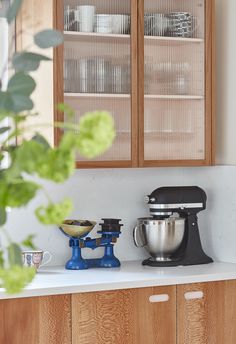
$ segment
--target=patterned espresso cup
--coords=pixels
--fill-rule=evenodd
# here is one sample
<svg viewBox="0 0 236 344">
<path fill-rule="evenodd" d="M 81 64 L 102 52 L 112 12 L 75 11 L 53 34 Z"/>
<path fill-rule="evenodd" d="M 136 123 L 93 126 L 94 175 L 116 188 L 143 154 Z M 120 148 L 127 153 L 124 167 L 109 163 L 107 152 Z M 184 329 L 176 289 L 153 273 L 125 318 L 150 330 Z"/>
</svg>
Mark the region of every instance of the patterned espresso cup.
<svg viewBox="0 0 236 344">
<path fill-rule="evenodd" d="M 47 264 L 51 261 L 52 257 L 51 253 L 47 251 L 37 250 L 35 251 L 22 251 L 22 253 L 23 265 L 26 267 L 35 267 L 36 271 L 39 267 L 41 267 Z M 48 255 L 48 259 L 43 263 L 42 262 L 46 255 Z"/>
</svg>

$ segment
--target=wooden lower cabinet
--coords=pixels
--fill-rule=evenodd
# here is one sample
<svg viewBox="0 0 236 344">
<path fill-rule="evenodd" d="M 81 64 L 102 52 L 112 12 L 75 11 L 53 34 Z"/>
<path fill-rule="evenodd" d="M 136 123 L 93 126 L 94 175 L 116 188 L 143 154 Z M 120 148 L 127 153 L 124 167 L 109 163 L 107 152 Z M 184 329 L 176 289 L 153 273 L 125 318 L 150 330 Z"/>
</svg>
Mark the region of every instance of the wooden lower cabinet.
<svg viewBox="0 0 236 344">
<path fill-rule="evenodd" d="M 78 294 L 72 295 L 72 344 L 176 344 L 176 286 L 169 287 L 160 287 L 135 289 Z M 155 298 L 170 298 L 165 302 L 150 302 L 150 297 L 156 301 Z"/>
<path fill-rule="evenodd" d="M 228 281 L 171 286 L 84 293 L 79 294 L 3 300 L 0 301 L 0 344 L 236 344 L 236 280 Z"/>
<path fill-rule="evenodd" d="M 233 281 L 226 281 L 194 284 L 190 284 L 177 286 L 177 344 L 236 344 L 236 280 Z M 166 344 L 172 344 L 167 342 Z M 187 300 L 186 298 L 191 298 Z"/>
<path fill-rule="evenodd" d="M 71 344 L 71 326 L 70 303 L 70 295 L 63 295 L 61 296 L 53 296 L 39 297 L 15 299 L 3 300 L 0 301 L 0 344 Z"/>
</svg>

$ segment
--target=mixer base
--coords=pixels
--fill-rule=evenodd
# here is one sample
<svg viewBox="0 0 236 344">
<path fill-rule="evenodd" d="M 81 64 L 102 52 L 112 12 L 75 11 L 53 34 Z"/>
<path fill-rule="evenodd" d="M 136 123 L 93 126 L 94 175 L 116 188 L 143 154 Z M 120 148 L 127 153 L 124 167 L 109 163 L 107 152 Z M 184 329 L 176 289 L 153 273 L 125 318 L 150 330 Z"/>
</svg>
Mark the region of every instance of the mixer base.
<svg viewBox="0 0 236 344">
<path fill-rule="evenodd" d="M 159 261 L 155 260 L 151 257 L 147 259 L 142 262 L 142 265 L 146 266 L 157 267 L 165 267 L 184 266 L 191 265 L 208 264 L 213 262 L 213 260 L 209 257 L 205 255 L 205 256 L 198 260 L 194 259 L 193 260 L 185 258 L 175 258 L 163 261 Z"/>
</svg>

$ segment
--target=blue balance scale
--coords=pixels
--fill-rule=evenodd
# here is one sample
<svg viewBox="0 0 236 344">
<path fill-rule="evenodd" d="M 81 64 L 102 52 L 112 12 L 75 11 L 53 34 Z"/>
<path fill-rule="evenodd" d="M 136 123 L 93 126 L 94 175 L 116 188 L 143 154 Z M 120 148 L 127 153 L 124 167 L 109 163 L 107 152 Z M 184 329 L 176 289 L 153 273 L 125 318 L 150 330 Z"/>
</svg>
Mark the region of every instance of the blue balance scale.
<svg viewBox="0 0 236 344">
<path fill-rule="evenodd" d="M 115 257 L 114 252 L 114 245 L 121 233 L 121 227 L 124 224 L 120 224 L 121 219 L 110 219 L 104 218 L 102 223 L 100 223 L 101 229 L 97 233 L 102 236 L 93 239 L 87 236 L 92 230 L 97 223 L 93 221 L 83 220 L 67 220 L 59 227 L 63 234 L 69 237 L 69 245 L 72 250 L 72 255 L 69 261 L 66 263 L 65 268 L 71 270 L 81 270 L 91 268 L 106 268 L 119 267 L 120 263 L 119 259 Z M 86 248 L 95 249 L 99 247 L 104 247 L 104 254 L 102 258 L 90 259 L 84 259 L 82 256 L 81 249 Z"/>
</svg>

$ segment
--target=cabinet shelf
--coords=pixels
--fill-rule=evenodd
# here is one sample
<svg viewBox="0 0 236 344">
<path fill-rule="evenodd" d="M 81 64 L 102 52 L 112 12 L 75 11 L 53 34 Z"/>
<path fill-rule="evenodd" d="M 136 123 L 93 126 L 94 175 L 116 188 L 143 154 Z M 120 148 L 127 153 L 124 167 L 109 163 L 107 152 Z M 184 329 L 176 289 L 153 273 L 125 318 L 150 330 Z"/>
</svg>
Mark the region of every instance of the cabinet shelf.
<svg viewBox="0 0 236 344">
<path fill-rule="evenodd" d="M 108 93 L 110 94 L 102 93 L 64 93 L 64 97 L 67 98 L 95 98 L 112 99 L 116 98 L 119 99 L 128 99 L 132 96 L 129 94 L 122 94 Z M 201 100 L 205 98 L 203 96 L 189 95 L 154 95 L 150 94 L 152 95 L 144 95 L 145 100 L 146 99 L 151 99 L 156 100 L 154 99 L 173 100 Z"/>
<path fill-rule="evenodd" d="M 112 99 L 116 98 L 119 99 L 128 99 L 131 97 L 130 94 L 118 94 L 112 93 L 108 94 L 102 93 L 64 93 L 64 97 L 67 98 L 95 98 Z"/>
<path fill-rule="evenodd" d="M 190 130 L 183 131 L 171 130 L 167 130 L 163 129 L 163 130 L 144 131 L 144 136 L 147 138 L 156 138 L 161 137 L 159 138 L 166 137 L 166 138 L 173 137 L 171 138 L 176 137 L 174 138 L 190 137 L 194 135 L 194 131 Z"/>
<path fill-rule="evenodd" d="M 150 99 L 157 100 L 155 99 L 172 100 L 201 100 L 205 98 L 203 96 L 191 95 L 155 95 L 151 94 L 149 95 L 144 95 L 144 98 L 152 100 Z"/>
<path fill-rule="evenodd" d="M 204 39 L 198 38 L 194 38 L 176 37 L 158 36 L 144 36 L 144 39 L 145 43 L 152 44 L 157 44 L 164 45 L 169 44 L 176 45 L 194 43 L 203 43 L 204 41 Z"/>
<path fill-rule="evenodd" d="M 86 42 L 90 42 L 94 40 L 94 42 L 103 41 L 107 41 L 108 43 L 111 41 L 125 41 L 129 40 L 131 36 L 130 35 L 122 34 L 108 34 L 89 32 L 90 33 L 86 32 L 68 31 L 64 31 L 64 37 L 65 41 L 75 41 Z"/>
<path fill-rule="evenodd" d="M 110 34 L 90 32 L 65 31 L 64 30 L 64 35 L 65 41 L 83 41 L 85 42 L 93 40 L 97 42 L 98 40 L 103 41 L 125 41 L 129 40 L 132 36 L 125 34 Z M 197 38 L 174 37 L 160 36 L 144 36 L 144 39 L 146 43 L 154 44 L 158 43 L 163 45 L 170 44 L 175 44 L 180 45 L 178 44 L 199 43 L 203 43 L 205 39 Z"/>
</svg>

